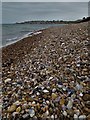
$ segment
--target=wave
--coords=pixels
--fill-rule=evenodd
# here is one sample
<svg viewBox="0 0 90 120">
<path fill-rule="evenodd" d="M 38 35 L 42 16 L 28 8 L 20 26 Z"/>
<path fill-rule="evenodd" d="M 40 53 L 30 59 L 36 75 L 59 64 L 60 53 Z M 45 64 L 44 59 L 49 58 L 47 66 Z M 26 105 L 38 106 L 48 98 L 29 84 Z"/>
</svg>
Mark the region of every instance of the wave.
<svg viewBox="0 0 90 120">
<path fill-rule="evenodd" d="M 0 48 L 3 47 L 10 45 L 19 41 L 25 38 L 30 37 L 34 35 L 36 35 L 42 33 L 42 30 L 40 30 L 38 31 L 30 32 L 26 34 L 21 37 L 16 37 L 9 39 L 7 39 L 7 42 L 9 42 L 5 45 L 0 47 Z"/>
<path fill-rule="evenodd" d="M 28 37 L 32 34 L 34 33 L 32 32 L 28 32 L 28 33 L 21 36 L 12 38 L 6 39 L 6 42 L 15 41 L 19 40 L 20 39 L 24 39 L 22 38 Z"/>
<path fill-rule="evenodd" d="M 26 30 L 23 30 L 19 32 L 22 33 L 26 33 L 27 31 L 27 33 L 31 32 L 27 30 L 26 32 Z"/>
<path fill-rule="evenodd" d="M 19 38 L 17 37 L 13 37 L 15 38 L 6 39 L 6 42 L 13 41 L 17 40 Z"/>
</svg>

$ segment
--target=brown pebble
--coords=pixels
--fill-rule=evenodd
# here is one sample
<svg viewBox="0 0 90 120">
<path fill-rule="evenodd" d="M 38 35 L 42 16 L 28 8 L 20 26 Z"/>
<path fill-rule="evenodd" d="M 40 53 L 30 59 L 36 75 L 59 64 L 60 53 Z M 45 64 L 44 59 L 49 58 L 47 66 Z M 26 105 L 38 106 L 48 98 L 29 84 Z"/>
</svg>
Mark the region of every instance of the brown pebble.
<svg viewBox="0 0 90 120">
<path fill-rule="evenodd" d="M 87 117 L 87 120 L 90 120 L 90 113 Z"/>
<path fill-rule="evenodd" d="M 15 104 L 13 105 L 8 108 L 8 112 L 14 112 L 16 109 L 16 105 Z"/>
<path fill-rule="evenodd" d="M 90 100 L 90 95 L 89 94 L 85 94 L 83 97 L 83 100 L 86 101 Z"/>
</svg>

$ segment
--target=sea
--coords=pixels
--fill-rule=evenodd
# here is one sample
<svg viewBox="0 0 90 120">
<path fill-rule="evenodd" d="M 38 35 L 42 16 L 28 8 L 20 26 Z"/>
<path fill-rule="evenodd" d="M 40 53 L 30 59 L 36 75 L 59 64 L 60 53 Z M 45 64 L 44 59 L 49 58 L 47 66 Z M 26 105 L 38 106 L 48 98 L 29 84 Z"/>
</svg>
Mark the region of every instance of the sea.
<svg viewBox="0 0 90 120">
<path fill-rule="evenodd" d="M 58 26 L 62 26 L 65 24 L 2 24 L 2 45 L 0 46 L 4 47 L 2 46 L 6 46 L 13 43 L 17 42 L 17 41 L 29 36 L 33 33 L 37 31 L 51 27 Z"/>
</svg>

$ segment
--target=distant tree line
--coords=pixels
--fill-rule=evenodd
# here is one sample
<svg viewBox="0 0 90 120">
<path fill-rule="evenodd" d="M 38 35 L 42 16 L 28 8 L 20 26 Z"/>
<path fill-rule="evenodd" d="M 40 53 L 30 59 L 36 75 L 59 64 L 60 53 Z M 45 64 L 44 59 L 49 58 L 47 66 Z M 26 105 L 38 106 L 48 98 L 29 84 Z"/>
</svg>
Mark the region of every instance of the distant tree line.
<svg viewBox="0 0 90 120">
<path fill-rule="evenodd" d="M 16 24 L 64 24 L 77 23 L 85 22 L 90 21 L 90 17 L 85 17 L 87 18 L 83 17 L 83 19 L 76 20 L 74 21 L 68 21 L 60 20 L 56 20 L 48 21 L 50 20 L 45 21 L 43 20 L 29 21 L 19 22 L 21 23 L 16 22 Z"/>
</svg>

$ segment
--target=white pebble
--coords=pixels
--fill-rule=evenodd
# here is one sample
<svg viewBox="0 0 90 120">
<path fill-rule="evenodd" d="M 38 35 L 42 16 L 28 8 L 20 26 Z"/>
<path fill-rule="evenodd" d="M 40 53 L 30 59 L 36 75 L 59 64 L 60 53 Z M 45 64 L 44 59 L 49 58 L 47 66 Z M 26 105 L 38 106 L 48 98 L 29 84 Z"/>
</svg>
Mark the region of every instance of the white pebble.
<svg viewBox="0 0 90 120">
<path fill-rule="evenodd" d="M 45 112 L 45 116 L 48 116 L 49 115 L 49 111 L 48 110 Z"/>
<path fill-rule="evenodd" d="M 80 115 L 79 118 L 79 120 L 85 120 L 86 119 L 86 115 Z"/>
<path fill-rule="evenodd" d="M 55 92 L 56 90 L 56 88 L 54 88 L 53 87 L 52 92 Z"/>
<path fill-rule="evenodd" d="M 55 115 L 55 119 L 59 118 L 57 117 L 59 116 Z"/>
<path fill-rule="evenodd" d="M 74 120 L 77 120 L 78 119 L 78 115 L 76 114 L 74 114 Z"/>
<path fill-rule="evenodd" d="M 11 80 L 11 78 L 7 78 L 5 81 L 5 83 L 12 81 Z"/>
<path fill-rule="evenodd" d="M 40 93 L 39 92 L 36 93 L 39 97 Z"/>
<path fill-rule="evenodd" d="M 34 102 L 33 100 L 32 104 L 36 104 L 35 100 Z"/>
<path fill-rule="evenodd" d="M 80 67 L 80 64 L 77 64 L 77 67 Z"/>
<path fill-rule="evenodd" d="M 54 115 L 51 115 L 51 119 L 54 119 Z"/>
<path fill-rule="evenodd" d="M 53 79 L 53 77 L 50 77 L 49 80 Z"/>
<path fill-rule="evenodd" d="M 78 95 L 82 97 L 84 95 L 81 93 Z"/>
<path fill-rule="evenodd" d="M 67 116 L 67 112 L 65 110 L 63 113 L 64 116 Z"/>
<path fill-rule="evenodd" d="M 49 104 L 50 103 L 47 99 L 46 103 Z"/>
<path fill-rule="evenodd" d="M 12 114 L 14 118 L 17 114 L 20 114 L 18 112 L 13 112 Z"/>
<path fill-rule="evenodd" d="M 62 88 L 62 85 L 58 85 L 58 88 Z"/>
<path fill-rule="evenodd" d="M 43 90 L 44 93 L 48 93 L 49 91 L 45 89 L 46 90 Z"/>
<path fill-rule="evenodd" d="M 64 90 L 62 91 L 66 91 L 66 87 L 61 88 Z"/>
</svg>

